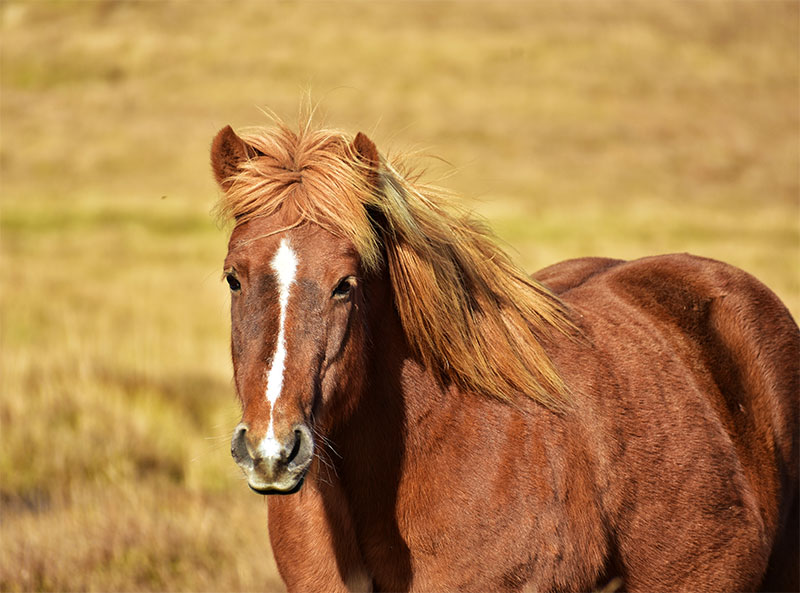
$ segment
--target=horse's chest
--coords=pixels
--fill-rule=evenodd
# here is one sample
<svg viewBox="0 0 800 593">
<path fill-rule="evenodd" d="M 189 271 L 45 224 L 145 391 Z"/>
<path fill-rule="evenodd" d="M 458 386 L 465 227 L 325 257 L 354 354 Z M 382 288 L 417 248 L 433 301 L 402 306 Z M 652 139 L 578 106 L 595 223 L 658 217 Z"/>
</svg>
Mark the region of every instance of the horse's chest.
<svg viewBox="0 0 800 593">
<path fill-rule="evenodd" d="M 414 512 L 401 506 L 381 519 L 374 517 L 360 525 L 358 531 L 359 545 L 365 564 L 377 590 L 430 590 L 434 589 L 469 590 L 516 590 L 530 579 L 536 559 L 532 555 L 532 518 L 516 520 L 485 504 L 458 504 L 440 491 Z"/>
</svg>

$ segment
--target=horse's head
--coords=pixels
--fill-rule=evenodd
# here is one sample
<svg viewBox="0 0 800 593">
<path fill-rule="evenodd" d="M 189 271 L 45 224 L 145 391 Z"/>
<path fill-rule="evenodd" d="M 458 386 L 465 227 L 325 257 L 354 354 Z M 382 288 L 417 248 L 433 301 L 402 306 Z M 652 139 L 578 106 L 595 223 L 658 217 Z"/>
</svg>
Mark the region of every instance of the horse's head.
<svg viewBox="0 0 800 593">
<path fill-rule="evenodd" d="M 232 443 L 232 455 L 246 473 L 251 487 L 260 492 L 291 492 L 300 485 L 314 454 L 314 422 L 336 405 L 336 396 L 348 396 L 342 390 L 357 389 L 352 380 L 363 372 L 359 355 L 365 331 L 356 314 L 361 303 L 359 258 L 350 244 L 313 224 L 272 234 L 277 229 L 273 221 L 266 219 L 247 222 L 234 230 L 225 264 L 225 276 L 231 290 L 232 347 L 235 380 L 244 410 L 242 421 L 236 429 Z"/>
<path fill-rule="evenodd" d="M 301 173 L 292 170 L 298 163 L 274 163 L 277 175 L 285 175 L 289 182 L 279 186 L 286 194 L 271 212 L 251 217 L 237 217 L 224 266 L 224 274 L 231 291 L 232 355 L 236 388 L 243 408 L 243 419 L 234 432 L 231 449 L 233 457 L 244 472 L 252 489 L 261 493 L 290 493 L 299 489 L 312 462 L 322 426 L 338 414 L 345 414 L 360 390 L 364 372 L 366 328 L 361 316 L 364 308 L 362 286 L 364 267 L 358 251 L 351 241 L 297 214 L 298 200 L 288 196 L 299 189 Z M 244 163 L 254 158 L 270 159 L 237 137 L 228 127 L 217 136 L 212 149 L 212 165 L 223 189 L 231 190 L 231 176 Z"/>
<path fill-rule="evenodd" d="M 375 145 L 361 133 L 352 138 L 342 133 L 307 128 L 296 134 L 283 126 L 239 138 L 228 126 L 218 134 L 212 146 L 212 166 L 224 193 L 218 210 L 234 223 L 224 274 L 231 288 L 232 350 L 236 387 L 245 412 L 232 440 L 232 456 L 243 469 L 254 491 L 290 493 L 299 488 L 315 456 L 315 437 L 324 438 L 353 411 L 366 390 L 368 351 L 379 357 L 390 351 L 375 348 L 369 334 L 395 330 L 384 319 L 399 319 L 403 342 L 422 365 L 445 384 L 511 401 L 521 393 L 555 409 L 565 400 L 565 387 L 536 336 L 552 330 L 569 331 L 570 325 L 559 300 L 515 266 L 493 241 L 484 224 L 463 213 L 450 213 L 443 193 L 411 180 L 379 155 Z"/>
</svg>

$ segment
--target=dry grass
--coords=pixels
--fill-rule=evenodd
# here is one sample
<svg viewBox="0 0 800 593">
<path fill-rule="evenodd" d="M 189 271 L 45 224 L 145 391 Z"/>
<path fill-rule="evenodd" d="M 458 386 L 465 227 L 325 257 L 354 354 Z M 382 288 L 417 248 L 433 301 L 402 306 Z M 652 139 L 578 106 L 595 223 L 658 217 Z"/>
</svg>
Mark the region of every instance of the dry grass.
<svg viewBox="0 0 800 593">
<path fill-rule="evenodd" d="M 269 551 L 254 533 L 255 527 L 265 528 L 265 504 L 254 497 L 234 503 L 229 493 L 203 493 L 151 478 L 145 481 L 146 487 L 90 489 L 83 487 L 67 503 L 55 504 L 35 513 L 10 506 L 8 519 L 4 520 L 3 555 L 4 569 L 0 578 L 0 585 L 4 591 L 29 590 L 157 591 L 176 590 L 213 591 L 254 591 L 279 589 L 281 585 L 269 556 Z"/>
<path fill-rule="evenodd" d="M 658 252 L 687 251 L 730 261 L 761 277 L 800 315 L 800 117 L 798 113 L 800 58 L 800 3 L 762 2 L 325 3 L 105 2 L 11 2 L 2 3 L 1 74 L 0 346 L 0 590 L 248 590 L 281 588 L 269 552 L 263 501 L 247 491 L 229 457 L 227 441 L 239 415 L 229 382 L 226 292 L 218 280 L 226 239 L 207 214 L 217 195 L 207 163 L 210 138 L 225 123 L 235 127 L 267 121 L 256 109 L 263 105 L 290 119 L 306 89 L 311 89 L 331 125 L 370 133 L 380 146 L 423 147 L 450 160 L 456 171 L 445 183 L 466 195 L 531 270 L 579 254 L 632 258 Z"/>
</svg>

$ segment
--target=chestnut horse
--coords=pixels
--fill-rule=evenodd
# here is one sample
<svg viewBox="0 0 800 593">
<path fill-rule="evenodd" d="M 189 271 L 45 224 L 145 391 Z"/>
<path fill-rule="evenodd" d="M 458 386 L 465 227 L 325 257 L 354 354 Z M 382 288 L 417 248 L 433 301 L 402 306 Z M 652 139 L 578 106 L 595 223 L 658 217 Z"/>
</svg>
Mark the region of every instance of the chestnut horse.
<svg viewBox="0 0 800 593">
<path fill-rule="evenodd" d="M 586 258 L 556 264 L 528 278 L 496 245 L 486 227 L 444 201 L 447 196 L 383 157 L 368 137 L 306 127 L 297 133 L 280 124 L 239 136 L 226 126 L 212 142 L 212 166 L 223 193 L 217 212 L 234 225 L 223 270 L 231 291 L 232 351 L 235 385 L 244 413 L 232 439 L 232 454 L 254 491 L 268 495 L 269 534 L 280 573 L 289 591 L 432 591 L 436 590 L 583 591 L 612 586 L 631 591 L 798 590 L 798 440 L 800 332 L 783 303 L 759 281 L 730 265 L 690 255 L 668 255 L 632 261 Z"/>
</svg>

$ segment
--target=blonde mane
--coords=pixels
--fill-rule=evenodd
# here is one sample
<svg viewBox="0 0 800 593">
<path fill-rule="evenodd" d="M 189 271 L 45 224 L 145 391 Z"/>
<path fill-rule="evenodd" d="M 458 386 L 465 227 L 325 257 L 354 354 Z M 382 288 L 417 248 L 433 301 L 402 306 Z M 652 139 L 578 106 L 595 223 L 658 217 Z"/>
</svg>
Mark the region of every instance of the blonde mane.
<svg viewBox="0 0 800 593">
<path fill-rule="evenodd" d="M 273 128 L 251 130 L 240 137 L 259 154 L 241 164 L 216 208 L 219 218 L 238 223 L 283 211 L 299 225 L 309 221 L 353 242 L 368 273 L 386 268 L 391 281 L 395 305 L 409 343 L 424 363 L 445 383 L 455 383 L 459 388 L 513 402 L 522 393 L 553 409 L 563 409 L 568 402 L 567 389 L 539 340 L 549 331 L 569 332 L 572 327 L 560 300 L 521 271 L 497 245 L 485 223 L 454 207 L 450 195 L 410 174 L 402 156 L 372 164 L 359 156 L 350 134 L 305 126 L 297 133 L 280 123 Z"/>
</svg>

